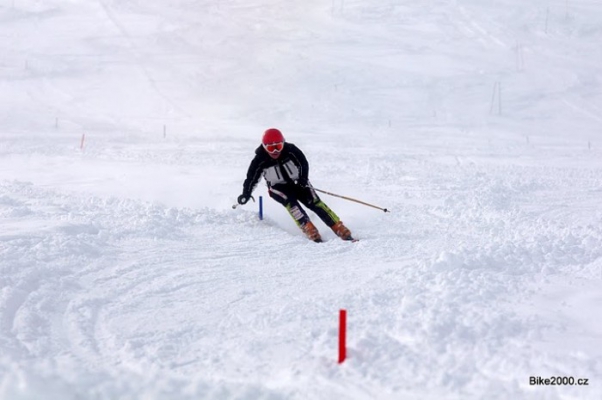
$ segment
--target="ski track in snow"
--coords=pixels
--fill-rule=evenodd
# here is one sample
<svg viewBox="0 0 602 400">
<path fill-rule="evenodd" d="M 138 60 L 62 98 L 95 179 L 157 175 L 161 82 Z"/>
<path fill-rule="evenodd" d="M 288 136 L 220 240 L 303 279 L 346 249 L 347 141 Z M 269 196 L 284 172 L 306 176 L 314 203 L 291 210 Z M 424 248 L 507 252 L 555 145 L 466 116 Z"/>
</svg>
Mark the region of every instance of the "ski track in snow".
<svg viewBox="0 0 602 400">
<path fill-rule="evenodd" d="M 88 3 L 46 2 L 23 1 L 0 7 L 0 39 L 5 56 L 0 62 L 0 97 L 5 109 L 0 118 L 0 399 L 335 399 L 468 399 L 598 399 L 602 397 L 602 294 L 602 158 L 599 147 L 601 6 L 580 0 L 565 5 L 507 0 L 495 5 L 475 0 L 420 4 L 309 1 L 302 6 L 235 1 L 214 3 L 113 1 Z M 267 198 L 262 182 L 254 196 L 264 195 L 266 220 L 258 221 L 255 203 L 231 210 L 260 133 L 265 125 L 282 124 L 290 140 L 307 151 L 314 186 L 388 207 L 389 215 L 329 196 L 322 196 L 361 240 L 357 243 L 340 242 L 321 222 L 317 224 L 327 241 L 321 244 L 308 242 L 281 207 Z M 336 365 L 338 309 L 349 310 L 348 361 Z M 529 376 L 589 378 L 589 386 L 529 386 Z M 495 82 L 501 82 L 503 105 L 495 104 Z M 85 148 L 79 149 L 81 133 L 86 133 Z"/>
<path fill-rule="evenodd" d="M 602 236 L 600 224 L 566 227 L 563 212 L 523 211 L 517 205 L 523 201 L 527 210 L 534 192 L 555 192 L 580 178 L 600 190 L 599 175 L 567 170 L 526 175 L 530 168 L 460 168 L 454 173 L 445 172 L 449 166 L 430 165 L 430 188 L 406 186 L 405 200 L 393 205 L 395 213 L 379 219 L 382 227 L 366 227 L 365 239 L 355 245 L 334 240 L 317 246 L 298 235 L 283 235 L 276 221 L 258 222 L 255 213 L 174 208 L 131 200 L 66 195 L 18 181 L 3 184 L 2 206 L 9 228 L 2 236 L 4 265 L 3 310 L 6 346 L 13 354 L 81 364 L 108 374 L 118 368 L 140 374 L 150 371 L 182 380 L 191 376 L 207 379 L 260 382 L 267 387 L 283 379 L 312 380 L 309 371 L 338 380 L 351 380 L 395 391 L 428 387 L 446 387 L 454 393 L 499 391 L 509 396 L 521 393 L 497 376 L 518 380 L 530 371 L 543 369 L 555 374 L 580 375 L 582 353 L 596 337 L 576 339 L 577 352 L 569 358 L 564 354 L 533 357 L 542 350 L 536 343 L 553 332 L 579 331 L 562 321 L 552 322 L 535 312 L 517 313 L 517 305 L 530 302 L 553 281 L 569 275 L 574 285 L 588 287 L 590 279 L 599 279 Z M 336 344 L 336 306 L 344 303 L 354 321 L 350 328 L 350 358 L 353 364 L 343 375 L 330 363 Z M 585 204 L 588 216 L 594 213 L 588 193 L 565 193 L 563 201 Z M 312 396 L 310 389 L 294 385 L 283 392 L 286 396 Z M 573 299 L 549 302 L 570 315 Z M 286 251 L 271 251 L 253 239 L 258 235 L 274 249 L 289 247 Z M 370 264 L 352 262 L 359 255 Z"/>
</svg>

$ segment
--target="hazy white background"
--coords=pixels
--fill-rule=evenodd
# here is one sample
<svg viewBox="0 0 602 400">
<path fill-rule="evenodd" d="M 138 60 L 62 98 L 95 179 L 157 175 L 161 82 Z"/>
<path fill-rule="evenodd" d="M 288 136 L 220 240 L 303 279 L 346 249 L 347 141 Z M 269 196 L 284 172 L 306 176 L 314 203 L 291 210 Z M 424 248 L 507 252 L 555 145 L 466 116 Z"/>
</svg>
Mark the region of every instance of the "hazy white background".
<svg viewBox="0 0 602 400">
<path fill-rule="evenodd" d="M 598 399 L 602 398 L 602 5 L 599 1 L 439 0 L 408 2 L 388 0 L 277 1 L 5 0 L 0 7 L 0 399 Z M 310 178 L 316 187 L 390 208 L 390 214 L 332 197 L 322 197 L 362 241 L 353 244 L 340 241 L 314 216 L 327 243 L 308 242 L 282 207 L 268 198 L 262 182 L 253 195 L 264 196 L 266 220 L 258 221 L 256 203 L 232 210 L 262 131 L 273 126 L 304 150 L 311 164 Z M 348 309 L 349 360 L 337 366 L 338 309 Z M 589 386 L 530 386 L 530 376 L 589 378 Z"/>
</svg>

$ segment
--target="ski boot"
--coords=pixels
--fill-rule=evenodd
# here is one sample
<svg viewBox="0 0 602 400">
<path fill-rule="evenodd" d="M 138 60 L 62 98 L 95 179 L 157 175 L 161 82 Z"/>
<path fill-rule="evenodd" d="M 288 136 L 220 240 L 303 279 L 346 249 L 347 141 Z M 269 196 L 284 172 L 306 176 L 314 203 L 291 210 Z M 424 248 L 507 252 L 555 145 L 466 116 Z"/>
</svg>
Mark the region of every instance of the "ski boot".
<svg viewBox="0 0 602 400">
<path fill-rule="evenodd" d="M 317 229 L 311 221 L 307 222 L 301 226 L 301 228 L 307 237 L 311 240 L 315 242 L 322 242 L 322 239 L 320 234 Z"/>
<path fill-rule="evenodd" d="M 355 239 L 353 238 L 351 233 L 349 229 L 344 225 L 342 221 L 338 221 L 340 222 L 335 223 L 331 228 L 338 237 L 339 237 L 343 240 L 350 241 L 354 241 Z"/>
</svg>

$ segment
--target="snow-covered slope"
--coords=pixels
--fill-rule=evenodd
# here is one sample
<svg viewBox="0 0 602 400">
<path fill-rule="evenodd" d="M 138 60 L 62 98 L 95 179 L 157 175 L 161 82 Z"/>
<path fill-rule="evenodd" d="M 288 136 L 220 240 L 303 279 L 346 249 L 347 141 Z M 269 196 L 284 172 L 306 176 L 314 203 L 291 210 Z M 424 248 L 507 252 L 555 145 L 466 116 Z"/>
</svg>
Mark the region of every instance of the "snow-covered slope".
<svg viewBox="0 0 602 400">
<path fill-rule="evenodd" d="M 0 399 L 522 399 L 600 399 L 602 395 L 602 73 L 602 4 L 592 1 L 469 0 L 414 2 L 350 0 L 290 2 L 262 0 L 189 1 L 139 1 L 13 0 L 0 8 Z M 265 220 L 257 219 L 257 203 L 232 209 L 262 131 L 274 125 L 309 157 L 313 186 L 391 209 L 389 214 L 324 194 L 323 198 L 362 241 L 342 243 L 312 214 L 327 243 L 308 242 L 281 206 L 269 199 L 262 183 L 253 194 L 264 198 Z M 337 365 L 338 309 L 348 311 L 348 360 Z M 588 385 L 530 385 L 530 377 L 588 379 Z"/>
</svg>

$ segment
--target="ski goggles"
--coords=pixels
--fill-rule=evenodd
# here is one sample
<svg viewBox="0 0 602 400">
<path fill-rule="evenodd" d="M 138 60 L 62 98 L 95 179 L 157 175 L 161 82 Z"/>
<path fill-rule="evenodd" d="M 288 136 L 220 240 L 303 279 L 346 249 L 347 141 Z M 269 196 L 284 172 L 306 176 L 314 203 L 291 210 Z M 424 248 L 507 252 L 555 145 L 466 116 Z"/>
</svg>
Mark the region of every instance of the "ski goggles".
<svg viewBox="0 0 602 400">
<path fill-rule="evenodd" d="M 284 146 L 284 142 L 278 142 L 280 143 L 263 144 L 264 149 L 269 153 L 281 152 L 282 151 Z"/>
</svg>

